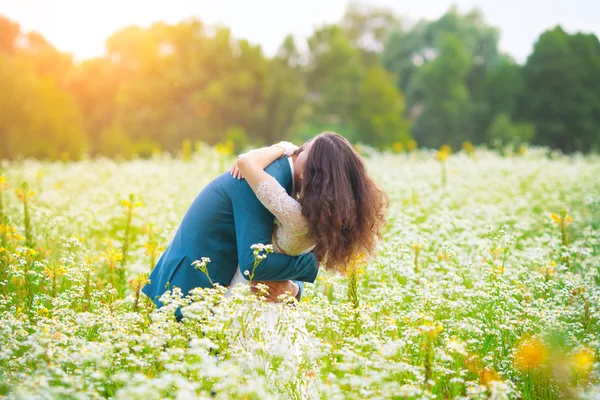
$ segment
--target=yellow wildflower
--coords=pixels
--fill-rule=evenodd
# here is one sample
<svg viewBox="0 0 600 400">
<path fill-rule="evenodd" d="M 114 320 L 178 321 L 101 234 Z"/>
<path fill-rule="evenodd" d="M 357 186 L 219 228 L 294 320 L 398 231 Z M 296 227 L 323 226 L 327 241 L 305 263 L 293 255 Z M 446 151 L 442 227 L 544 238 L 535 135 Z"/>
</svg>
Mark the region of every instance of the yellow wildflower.
<svg viewBox="0 0 600 400">
<path fill-rule="evenodd" d="M 140 202 L 131 202 L 130 200 L 124 199 L 122 200 L 121 201 L 121 205 L 127 208 L 137 208 L 142 206 L 144 204 Z"/>
<path fill-rule="evenodd" d="M 148 274 L 146 273 L 141 273 L 127 280 L 130 287 L 134 292 L 138 293 L 145 285 L 150 283 L 150 280 L 148 278 Z"/>
<path fill-rule="evenodd" d="M 43 271 L 47 278 L 52 280 L 65 274 L 66 274 L 66 268 L 63 266 L 54 266 L 52 267 L 45 267 Z"/>
<path fill-rule="evenodd" d="M 555 268 L 556 264 L 554 261 L 542 268 L 538 268 L 538 271 L 544 275 L 547 281 L 550 277 L 556 273 Z"/>
<path fill-rule="evenodd" d="M 571 363 L 575 371 L 581 374 L 586 375 L 592 370 L 595 360 L 595 355 L 592 349 L 583 348 L 574 353 L 571 358 Z"/>
<path fill-rule="evenodd" d="M 554 213 L 551 214 L 551 218 L 555 223 L 560 225 L 564 224 L 564 225 L 572 223 L 573 221 L 572 217 L 566 212 L 562 212 L 564 213 L 561 215 Z"/>
<path fill-rule="evenodd" d="M 472 154 L 474 151 L 474 147 L 470 141 L 464 141 L 462 145 L 463 150 L 468 154 Z"/>
<path fill-rule="evenodd" d="M 20 200 L 24 201 L 31 198 L 35 196 L 35 192 L 33 190 L 29 191 L 18 188 L 14 190 L 16 194 Z"/>
<path fill-rule="evenodd" d="M 417 242 L 413 242 L 411 245 L 411 249 L 415 251 L 420 251 L 420 250 L 425 248 L 425 244 L 423 243 Z"/>
<path fill-rule="evenodd" d="M 156 245 L 153 243 L 146 243 L 143 245 L 146 250 L 145 254 L 148 255 L 149 255 L 153 254 L 156 248 Z"/>
<path fill-rule="evenodd" d="M 524 372 L 530 371 L 537 368 L 544 363 L 548 355 L 548 350 L 545 344 L 541 340 L 534 338 L 535 339 L 524 340 L 520 343 L 515 354 L 514 364 L 517 369 Z"/>
<path fill-rule="evenodd" d="M 449 155 L 448 153 L 442 151 L 438 151 L 438 152 L 436 155 L 436 159 L 442 162 L 446 161 Z"/>
<path fill-rule="evenodd" d="M 526 155 L 528 151 L 528 147 L 525 145 L 520 145 L 518 149 L 518 153 L 522 156 Z"/>
<path fill-rule="evenodd" d="M 435 323 L 429 321 L 425 321 L 419 328 L 422 334 L 431 338 L 436 337 L 442 332 L 443 328 L 444 327 L 440 324 L 433 324 Z"/>
<path fill-rule="evenodd" d="M 497 372 L 492 368 L 483 368 L 479 373 L 479 378 L 480 384 L 487 386 L 492 382 L 495 381 L 500 381 L 499 376 Z"/>
<path fill-rule="evenodd" d="M 217 153 L 224 156 L 228 156 L 232 155 L 234 146 L 233 141 L 229 140 L 224 143 L 220 143 L 216 145 L 215 149 Z"/>
<path fill-rule="evenodd" d="M 122 259 L 122 253 L 119 251 L 112 248 L 108 248 L 106 252 L 101 255 L 105 258 L 106 261 L 113 262 L 121 261 Z"/>
</svg>

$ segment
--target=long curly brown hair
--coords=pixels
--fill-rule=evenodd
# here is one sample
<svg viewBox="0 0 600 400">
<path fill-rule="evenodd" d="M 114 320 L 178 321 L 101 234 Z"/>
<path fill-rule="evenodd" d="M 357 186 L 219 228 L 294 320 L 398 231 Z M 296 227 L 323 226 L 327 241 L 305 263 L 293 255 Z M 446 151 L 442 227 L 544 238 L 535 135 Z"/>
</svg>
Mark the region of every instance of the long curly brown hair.
<svg viewBox="0 0 600 400">
<path fill-rule="evenodd" d="M 369 176 L 362 160 L 347 139 L 336 133 L 324 132 L 312 139 L 313 143 L 306 159 L 300 201 L 303 214 L 308 220 L 316 241 L 314 253 L 319 262 L 328 270 L 334 269 L 344 273 L 347 266 L 356 257 L 362 254 L 373 255 L 378 241 L 382 237 L 381 230 L 385 223 L 385 212 L 389 204 L 388 197 Z"/>
</svg>

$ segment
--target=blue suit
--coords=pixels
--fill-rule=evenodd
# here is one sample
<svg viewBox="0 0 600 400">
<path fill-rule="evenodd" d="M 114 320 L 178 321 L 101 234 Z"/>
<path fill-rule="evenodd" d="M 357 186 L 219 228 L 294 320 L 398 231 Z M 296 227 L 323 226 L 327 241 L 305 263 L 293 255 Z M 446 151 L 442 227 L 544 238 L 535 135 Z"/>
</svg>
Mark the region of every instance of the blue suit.
<svg viewBox="0 0 600 400">
<path fill-rule="evenodd" d="M 246 181 L 235 179 L 227 172 L 214 179 L 197 196 L 186 213 L 171 243 L 163 254 L 149 277 L 150 283 L 141 290 L 160 307 L 162 303 L 158 300 L 164 292 L 178 286 L 186 296 L 191 289 L 198 287 L 211 287 L 208 277 L 190 264 L 194 261 L 206 256 L 212 260 L 207 266 L 211 280 L 222 285 L 229 285 L 239 263 L 241 271 L 252 270 L 254 263 L 252 245 L 257 243 L 270 244 L 272 240 L 274 217 L 260 202 Z M 318 264 L 315 257 L 312 253 L 294 257 L 276 253 L 272 253 L 256 267 L 254 281 L 270 281 L 291 280 L 309 282 L 314 282 L 318 272 Z M 284 156 L 271 164 L 264 170 L 274 178 L 291 194 L 293 178 L 288 159 Z M 300 296 L 304 285 L 298 281 Z"/>
</svg>

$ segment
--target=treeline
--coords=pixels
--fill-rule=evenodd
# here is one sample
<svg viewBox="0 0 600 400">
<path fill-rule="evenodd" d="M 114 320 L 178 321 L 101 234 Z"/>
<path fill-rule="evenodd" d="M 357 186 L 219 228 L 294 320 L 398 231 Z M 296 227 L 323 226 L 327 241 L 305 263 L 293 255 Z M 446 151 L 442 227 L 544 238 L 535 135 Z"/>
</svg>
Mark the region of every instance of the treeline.
<svg viewBox="0 0 600 400">
<path fill-rule="evenodd" d="M 303 44 L 288 35 L 273 58 L 265 56 L 259 46 L 232 37 L 228 28 L 207 26 L 198 20 L 188 20 L 174 25 L 158 22 L 147 28 L 130 26 L 113 34 L 106 42 L 106 56 L 75 64 L 70 55 L 59 52 L 39 34 L 22 32 L 18 24 L 0 16 L 0 157 L 77 158 L 83 154 L 112 156 L 149 155 L 156 150 L 177 151 L 185 140 L 214 144 L 230 140 L 238 150 L 250 143 L 254 145 L 286 139 L 303 140 L 322 130 L 336 130 L 355 142 L 399 150 L 413 138 L 420 146 L 437 147 L 446 144 L 456 148 L 464 142 L 501 146 L 534 143 L 568 151 L 588 151 L 600 148 L 600 43 L 594 34 L 570 34 L 558 27 L 541 34 L 524 66 L 498 50 L 499 29 L 488 25 L 479 11 L 461 13 L 454 7 L 436 21 L 421 21 L 411 26 L 388 10 L 353 3 L 339 23 L 318 27 Z"/>
</svg>

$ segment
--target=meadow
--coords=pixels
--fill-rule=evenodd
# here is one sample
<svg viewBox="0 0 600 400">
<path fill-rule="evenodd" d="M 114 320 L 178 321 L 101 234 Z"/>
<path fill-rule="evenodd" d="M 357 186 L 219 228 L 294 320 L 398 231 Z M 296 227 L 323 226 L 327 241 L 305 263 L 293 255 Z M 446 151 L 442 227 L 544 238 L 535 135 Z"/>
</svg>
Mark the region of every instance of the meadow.
<svg viewBox="0 0 600 400">
<path fill-rule="evenodd" d="M 158 311 L 140 291 L 159 256 L 170 241 L 187 207 L 206 183 L 230 166 L 234 160 L 221 148 L 201 147 L 177 157 L 156 153 L 153 158 L 116 161 L 105 159 L 57 162 L 24 160 L 1 163 L 0 189 L 0 394 L 9 398 L 224 399 L 236 398 L 349 399 L 411 398 L 416 399 L 600 399 L 600 157 L 562 154 L 539 147 L 509 155 L 471 147 L 454 154 L 422 150 L 389 154 L 361 148 L 372 175 L 388 193 L 391 203 L 383 242 L 376 258 L 356 262 L 345 276 L 321 272 L 315 284 L 307 284 L 301 303 L 270 305 L 239 287 L 235 296 L 223 299 L 223 288 L 196 290 L 191 298 L 183 300 L 176 289 L 163 299 L 167 305 Z M 269 328 L 263 315 L 274 307 L 278 319 L 275 332 Z M 175 322 L 174 310 L 182 305 L 183 323 Z"/>
</svg>

